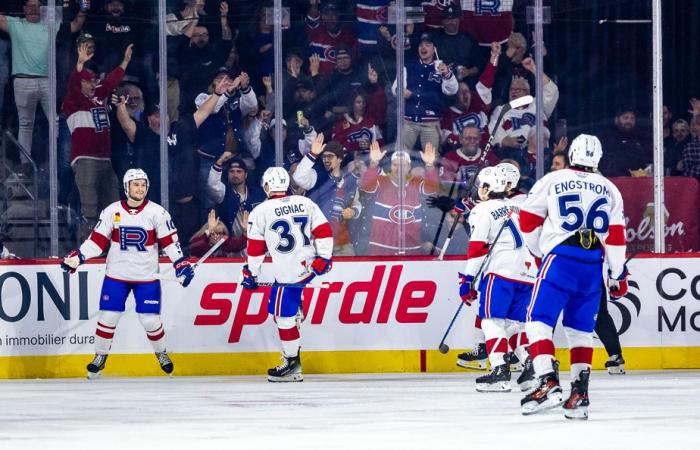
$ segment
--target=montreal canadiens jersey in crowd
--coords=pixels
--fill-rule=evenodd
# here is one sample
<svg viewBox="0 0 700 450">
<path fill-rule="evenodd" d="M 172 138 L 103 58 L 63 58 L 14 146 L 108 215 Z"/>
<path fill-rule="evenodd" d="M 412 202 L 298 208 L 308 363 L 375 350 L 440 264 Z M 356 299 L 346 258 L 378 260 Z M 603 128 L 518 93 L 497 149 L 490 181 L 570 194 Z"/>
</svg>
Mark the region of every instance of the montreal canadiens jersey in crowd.
<svg viewBox="0 0 700 450">
<path fill-rule="evenodd" d="M 513 18 L 512 14 L 513 4 L 513 0 L 462 0 L 463 16 L 460 25 L 460 30 L 473 36 L 481 46 L 489 46 L 491 42 L 497 42 L 504 43 L 509 37 L 513 29 Z"/>
<path fill-rule="evenodd" d="M 617 277 L 622 273 L 626 251 L 625 230 L 625 222 L 622 197 L 616 186 L 600 174 L 570 169 L 563 169 L 548 174 L 535 183 L 526 200 L 521 206 L 521 226 L 527 245 L 535 256 L 546 255 L 577 231 L 587 229 L 593 230 L 605 248 L 605 254 L 613 277 Z"/>
<path fill-rule="evenodd" d="M 333 233 L 330 225 L 318 206 L 308 198 L 296 195 L 270 198 L 253 209 L 248 218 L 247 248 L 249 269 L 255 277 L 262 275 L 261 281 L 276 281 L 282 283 L 296 283 L 310 276 L 307 266 L 317 256 L 328 259 L 332 258 L 333 240 Z M 271 269 L 261 270 L 266 250 L 272 258 Z"/>
<path fill-rule="evenodd" d="M 108 249 L 106 264 L 106 276 L 116 280 L 141 282 L 154 280 L 154 274 L 158 272 L 158 260 L 159 248 L 163 249 L 172 261 L 180 259 L 183 255 L 178 240 L 177 231 L 168 212 L 158 204 L 146 200 L 139 208 L 131 208 L 123 201 L 113 203 L 103 210 L 99 220 L 90 236 L 80 247 L 81 253 L 88 259 L 98 256 Z"/>
<path fill-rule="evenodd" d="M 482 276 L 492 273 L 511 280 L 530 283 L 534 282 L 537 270 L 534 259 L 525 244 L 519 225 L 519 209 L 510 199 L 494 199 L 477 204 L 472 210 L 469 217 L 469 222 L 471 230 L 465 274 L 475 276 L 488 252 L 493 247 L 489 260 L 483 268 Z M 496 237 L 506 221 L 507 222 L 496 242 Z"/>
</svg>

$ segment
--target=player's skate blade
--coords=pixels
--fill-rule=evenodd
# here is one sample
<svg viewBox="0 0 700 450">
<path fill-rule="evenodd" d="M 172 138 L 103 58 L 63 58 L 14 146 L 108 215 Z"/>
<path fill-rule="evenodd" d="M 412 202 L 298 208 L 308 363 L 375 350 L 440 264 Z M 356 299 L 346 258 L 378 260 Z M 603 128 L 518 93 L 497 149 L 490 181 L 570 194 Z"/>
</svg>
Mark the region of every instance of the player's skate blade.
<svg viewBox="0 0 700 450">
<path fill-rule="evenodd" d="M 539 378 L 539 386 L 531 393 L 525 396 L 521 401 L 521 413 L 524 415 L 529 415 L 541 412 L 550 409 L 555 408 L 563 404 L 563 393 L 558 381 L 554 373 L 548 373 Z"/>
<path fill-rule="evenodd" d="M 625 362 L 621 354 L 616 354 L 611 356 L 605 364 L 605 365 L 610 375 L 621 375 L 626 373 L 624 366 Z"/>
<path fill-rule="evenodd" d="M 102 369 L 104 369 L 108 355 L 100 355 L 96 354 L 92 362 L 87 365 L 87 379 L 91 380 L 100 378 Z"/>
<path fill-rule="evenodd" d="M 488 374 L 476 379 L 476 390 L 479 392 L 511 392 L 511 387 L 510 383 L 511 375 L 507 364 L 503 364 L 496 367 Z"/>
<path fill-rule="evenodd" d="M 571 390 L 570 395 L 563 406 L 565 418 L 569 419 L 588 420 L 588 409 L 589 405 L 588 388 L 590 377 L 590 368 L 581 372 L 578 376 L 578 378 L 571 383 Z"/>
<path fill-rule="evenodd" d="M 268 370 L 268 381 L 273 382 L 299 382 L 303 381 L 302 368 L 300 358 L 300 353 L 297 356 L 291 357 L 282 356 L 283 361 L 281 365 Z"/>
<path fill-rule="evenodd" d="M 459 354 L 456 362 L 457 366 L 468 369 L 481 370 L 486 370 L 487 366 L 488 356 L 485 343 L 481 343 L 471 351 Z"/>
<path fill-rule="evenodd" d="M 167 375 L 171 375 L 174 369 L 173 363 L 166 351 L 162 352 L 156 352 L 155 354 L 157 358 L 161 368 Z"/>
</svg>

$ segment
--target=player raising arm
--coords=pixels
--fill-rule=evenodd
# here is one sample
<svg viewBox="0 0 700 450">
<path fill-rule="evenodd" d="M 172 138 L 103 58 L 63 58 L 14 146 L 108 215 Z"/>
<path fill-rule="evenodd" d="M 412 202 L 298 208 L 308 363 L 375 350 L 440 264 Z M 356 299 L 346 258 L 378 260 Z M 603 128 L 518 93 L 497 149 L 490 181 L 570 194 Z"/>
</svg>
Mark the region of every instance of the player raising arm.
<svg viewBox="0 0 700 450">
<path fill-rule="evenodd" d="M 122 313 L 129 293 L 133 291 L 138 316 L 153 347 L 160 366 L 165 373 L 170 374 L 174 367 L 166 351 L 163 326 L 160 315 L 161 307 L 161 295 L 160 282 L 153 277 L 158 271 L 158 252 L 161 248 L 173 262 L 178 277 L 183 276 L 183 286 L 188 286 L 194 275 L 189 262 L 183 255 L 178 239 L 177 231 L 168 212 L 161 206 L 146 199 L 149 184 L 147 175 L 142 169 L 128 169 L 123 178 L 123 185 L 127 200 L 114 202 L 102 211 L 100 218 L 88 239 L 77 249 L 64 258 L 61 267 L 72 274 L 80 264 L 107 251 L 106 272 L 101 292 L 95 342 L 95 357 L 87 367 L 89 379 L 98 377 L 105 366 L 116 328 Z"/>
<path fill-rule="evenodd" d="M 268 302 L 268 313 L 274 315 L 282 345 L 283 361 L 280 366 L 268 370 L 268 381 L 276 382 L 303 381 L 300 353 L 300 334 L 295 317 L 301 305 L 303 286 L 316 276 L 330 271 L 333 245 L 332 229 L 319 207 L 310 199 L 296 195 L 287 195 L 290 179 L 289 174 L 282 167 L 271 167 L 264 172 L 262 180 L 268 199 L 252 210 L 248 219 L 247 263 L 242 270 L 242 286 L 247 289 L 257 289 L 257 278 L 261 273 L 266 250 L 272 258 L 272 275 L 275 281 Z"/>
<path fill-rule="evenodd" d="M 588 387 L 593 350 L 593 331 L 601 293 L 603 258 L 608 260 L 610 280 L 608 286 L 612 299 L 624 296 L 627 290 L 627 270 L 624 262 L 626 247 L 622 197 L 614 184 L 595 171 L 603 154 L 601 144 L 596 136 L 581 134 L 573 141 L 569 150 L 570 168 L 549 173 L 535 184 L 521 209 L 521 225 L 527 245 L 535 256 L 543 257 L 527 313 L 526 332 L 531 344 L 529 348 L 535 373 L 539 378 L 539 387 L 521 400 L 522 413 L 527 415 L 558 406 L 563 403 L 563 393 L 553 367 L 554 353 L 552 329 L 563 310 L 563 325 L 570 349 L 571 367 L 571 393 L 564 406 L 566 418 L 587 419 Z"/>
</svg>

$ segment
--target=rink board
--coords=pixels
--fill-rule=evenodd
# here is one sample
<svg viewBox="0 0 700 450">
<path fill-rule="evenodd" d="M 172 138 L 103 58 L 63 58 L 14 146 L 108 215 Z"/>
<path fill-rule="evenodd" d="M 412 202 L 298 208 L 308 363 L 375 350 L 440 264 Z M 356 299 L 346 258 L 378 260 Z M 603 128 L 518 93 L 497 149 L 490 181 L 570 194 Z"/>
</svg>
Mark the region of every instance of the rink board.
<svg viewBox="0 0 700 450">
<path fill-rule="evenodd" d="M 453 350 L 445 356 L 435 350 L 459 303 L 455 275 L 464 268 L 464 260 L 372 258 L 338 258 L 331 273 L 313 282 L 326 287 L 307 289 L 304 297 L 306 319 L 302 327 L 302 355 L 305 373 L 402 372 L 441 372 L 459 370 L 454 364 L 457 353 L 471 346 L 476 307 L 464 308 L 447 341 Z M 71 277 L 63 273 L 55 261 L 43 260 L 14 264 L 0 263 L 0 378 L 67 377 L 82 376 L 90 358 L 105 262 L 92 260 Z M 163 282 L 163 314 L 168 350 L 172 353 L 178 375 L 260 374 L 279 361 L 279 345 L 276 327 L 266 311 L 266 290 L 252 294 L 236 284 L 242 260 L 218 259 L 199 267 L 194 282 L 186 289 L 173 282 Z M 628 369 L 700 368 L 700 254 L 662 256 L 638 255 L 630 263 L 630 294 L 609 308 L 620 332 Z M 157 375 L 161 373 L 130 300 L 119 324 L 105 374 L 120 376 Z M 602 347 L 595 351 L 595 366 L 601 368 L 606 357 Z M 560 326 L 554 338 L 558 347 L 566 345 Z M 172 273 L 172 266 L 164 262 L 161 270 Z M 563 352 L 559 356 L 565 366 L 568 358 Z M 264 271 L 261 280 L 268 280 Z"/>
</svg>

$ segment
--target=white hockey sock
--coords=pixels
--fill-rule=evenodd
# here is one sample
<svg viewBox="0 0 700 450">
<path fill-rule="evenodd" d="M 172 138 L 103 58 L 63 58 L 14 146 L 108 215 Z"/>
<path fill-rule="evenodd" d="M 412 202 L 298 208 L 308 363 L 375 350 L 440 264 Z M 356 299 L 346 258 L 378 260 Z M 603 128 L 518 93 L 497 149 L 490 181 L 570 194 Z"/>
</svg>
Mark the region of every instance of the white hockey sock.
<svg viewBox="0 0 700 450">
<path fill-rule="evenodd" d="M 294 357 L 298 355 L 300 343 L 300 335 L 299 330 L 296 325 L 295 317 L 277 317 L 276 320 L 279 334 L 282 346 L 283 354 L 287 357 Z"/>
<path fill-rule="evenodd" d="M 117 325 L 121 316 L 121 312 L 107 311 L 100 311 L 95 334 L 95 353 L 101 355 L 107 355 L 109 353 Z"/>
<path fill-rule="evenodd" d="M 583 370 L 590 369 L 593 355 L 593 340 L 592 333 L 578 330 L 570 327 L 563 327 L 568 340 L 570 349 L 571 376 L 572 381 L 578 379 L 579 375 Z"/>
<path fill-rule="evenodd" d="M 481 318 L 477 315 L 475 320 L 475 324 L 474 341 L 476 345 L 474 346 L 478 346 L 479 344 L 483 344 L 487 341 L 486 340 L 482 327 L 482 322 Z"/>
<path fill-rule="evenodd" d="M 158 353 L 166 351 L 164 335 L 165 336 L 163 325 L 159 314 L 138 314 L 140 320 L 146 332 L 148 338 L 152 345 L 154 352 Z"/>
<path fill-rule="evenodd" d="M 504 356 L 508 349 L 508 341 L 505 329 L 505 321 L 502 319 L 482 319 L 482 327 L 486 340 L 486 346 L 492 368 L 501 365 L 505 364 Z"/>
</svg>

